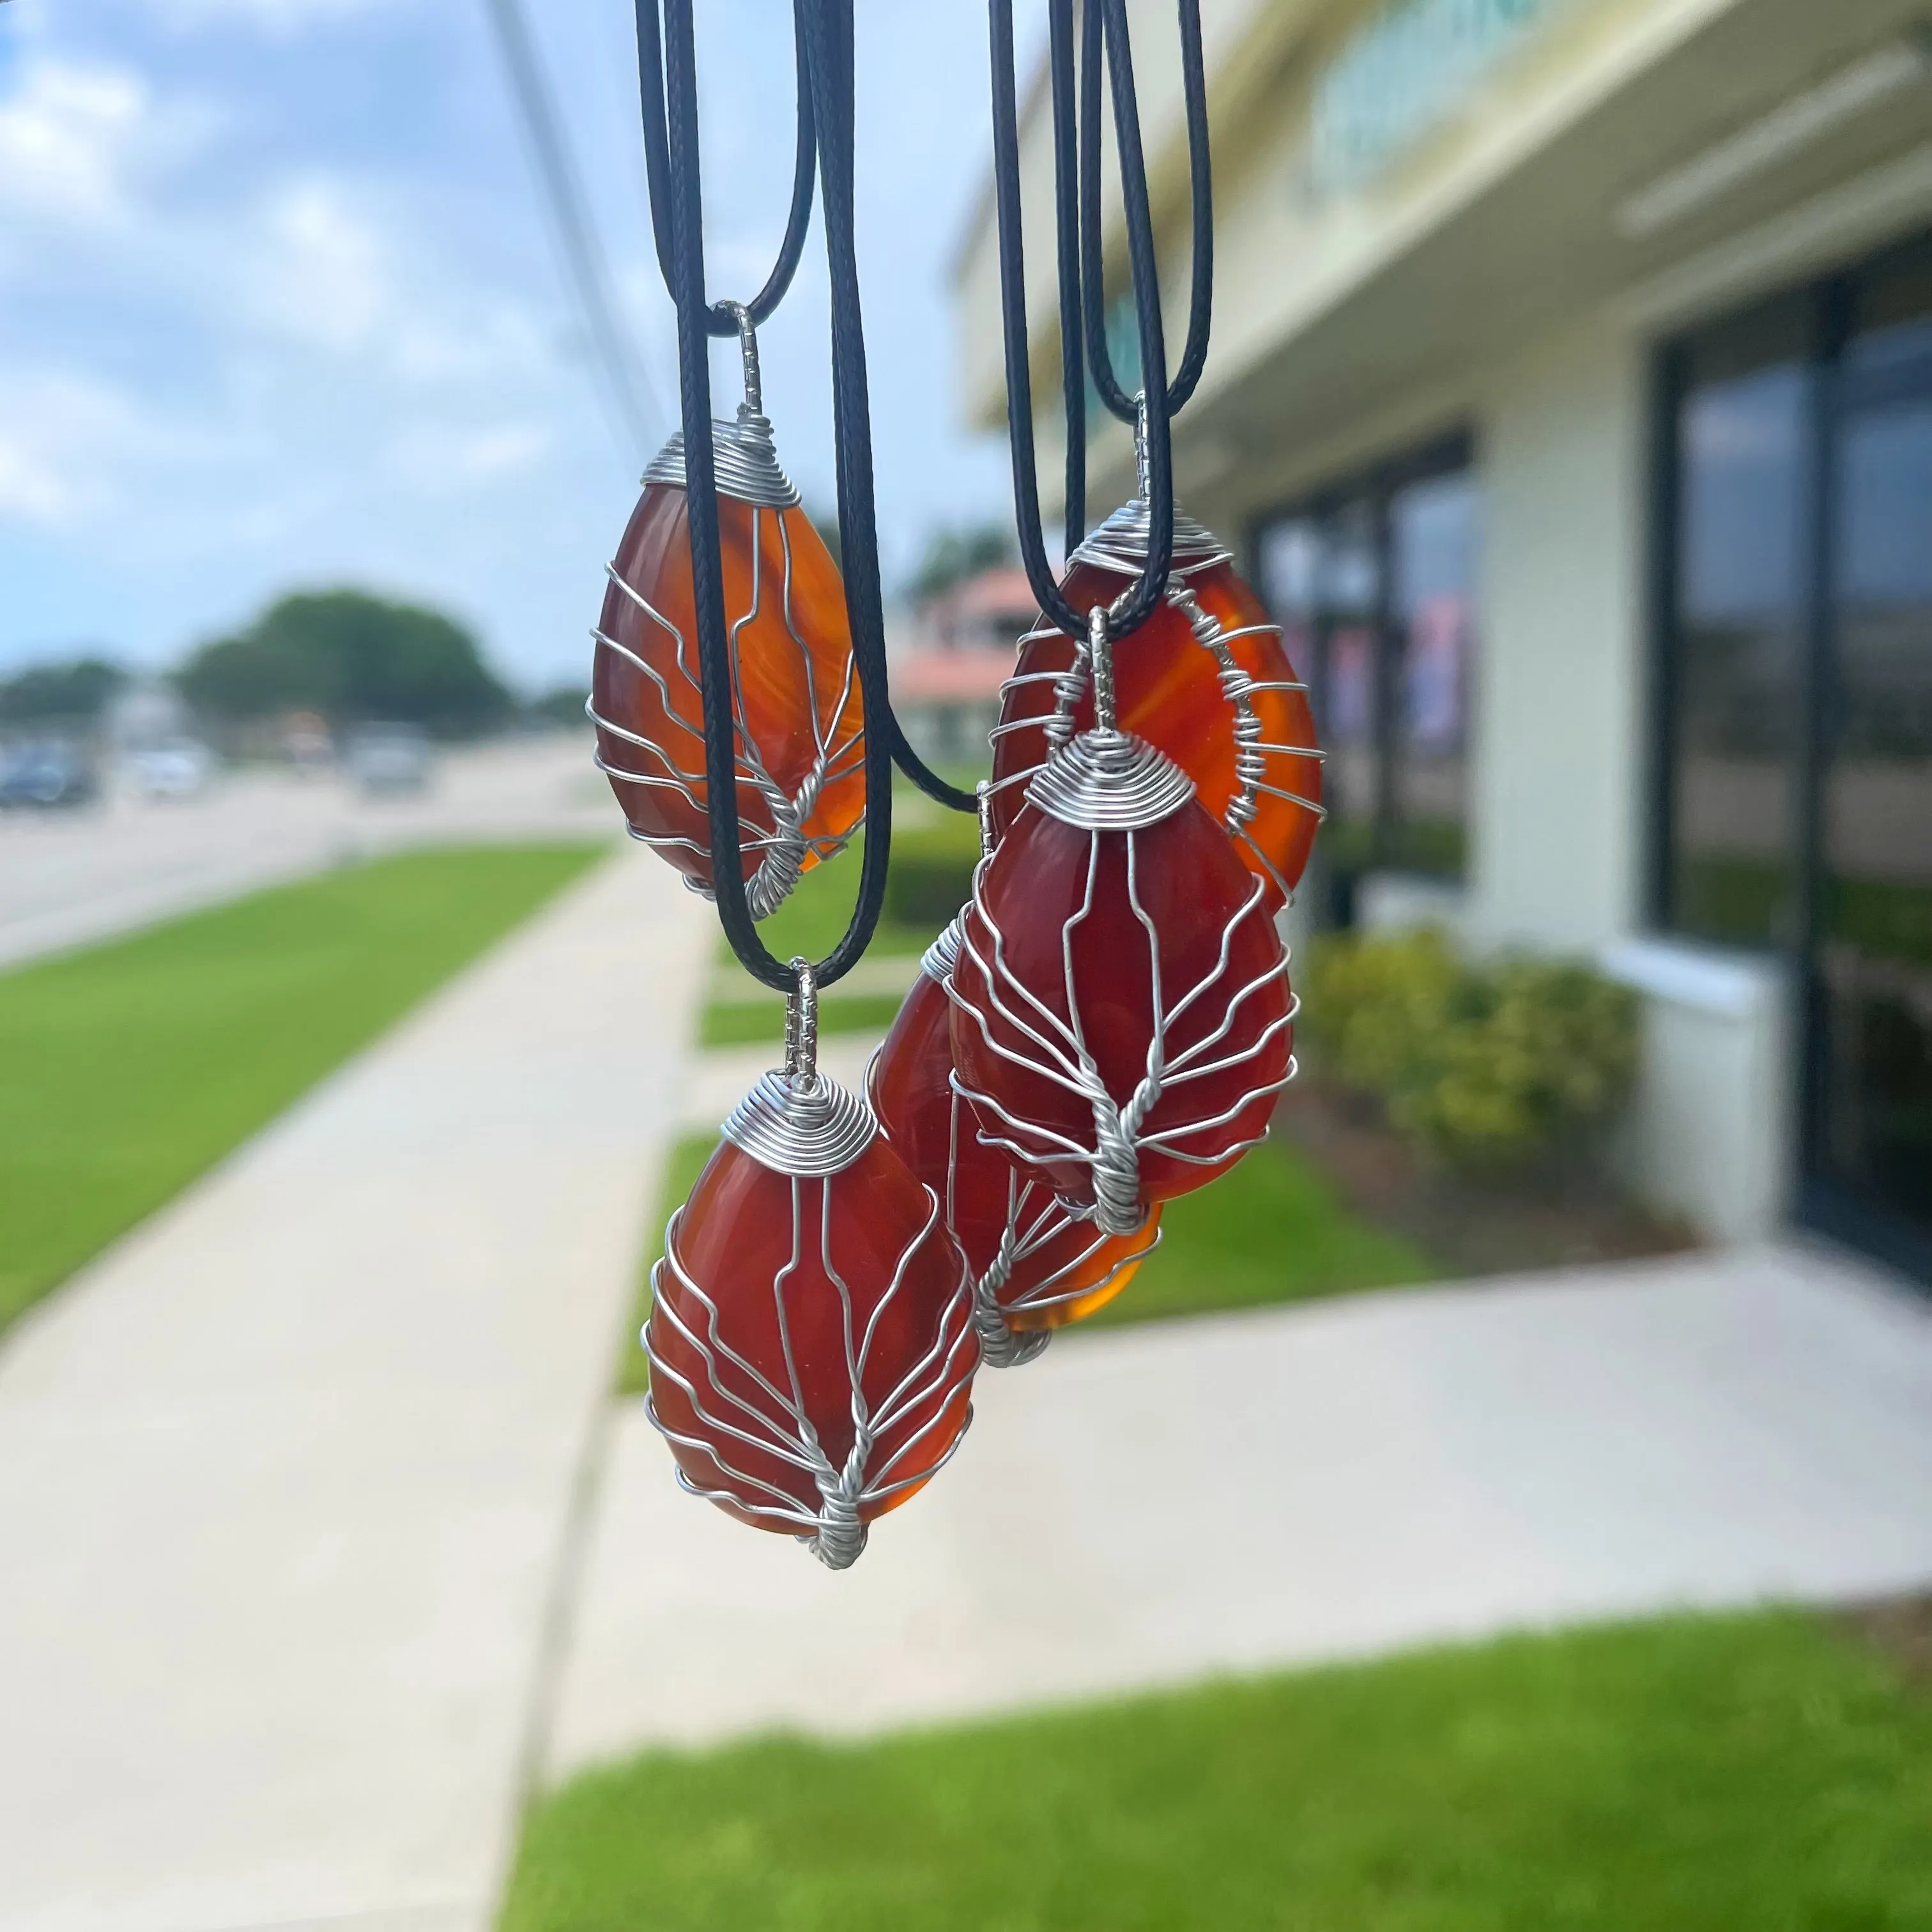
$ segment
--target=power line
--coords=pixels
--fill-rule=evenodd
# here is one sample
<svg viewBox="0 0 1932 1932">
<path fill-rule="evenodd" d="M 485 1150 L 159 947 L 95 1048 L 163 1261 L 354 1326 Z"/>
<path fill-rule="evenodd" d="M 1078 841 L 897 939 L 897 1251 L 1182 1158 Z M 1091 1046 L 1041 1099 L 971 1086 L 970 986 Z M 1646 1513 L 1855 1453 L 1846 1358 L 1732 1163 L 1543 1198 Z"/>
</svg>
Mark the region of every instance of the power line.
<svg viewBox="0 0 1932 1932">
<path fill-rule="evenodd" d="M 659 441 L 664 418 L 619 323 L 608 268 L 594 224 L 523 11 L 521 0 L 485 0 L 496 40 L 518 104 L 539 180 L 541 199 L 578 300 L 605 387 L 640 462 Z"/>
</svg>

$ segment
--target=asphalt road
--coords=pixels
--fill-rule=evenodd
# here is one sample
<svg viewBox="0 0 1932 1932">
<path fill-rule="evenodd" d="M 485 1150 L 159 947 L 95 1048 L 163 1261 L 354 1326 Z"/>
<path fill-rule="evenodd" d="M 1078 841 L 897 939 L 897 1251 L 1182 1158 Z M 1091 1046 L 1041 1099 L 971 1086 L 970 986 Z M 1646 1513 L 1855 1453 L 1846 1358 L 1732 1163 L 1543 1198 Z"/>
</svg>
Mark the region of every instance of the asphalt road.
<svg viewBox="0 0 1932 1932">
<path fill-rule="evenodd" d="M 443 755 L 429 787 L 418 796 L 366 798 L 339 776 L 258 770 L 224 775 L 194 800 L 160 802 L 120 794 L 75 811 L 0 813 L 0 968 L 100 939 L 274 883 L 386 850 L 462 841 L 617 836 L 622 823 L 604 782 L 592 768 L 588 738 L 574 734 L 462 750 Z"/>
</svg>

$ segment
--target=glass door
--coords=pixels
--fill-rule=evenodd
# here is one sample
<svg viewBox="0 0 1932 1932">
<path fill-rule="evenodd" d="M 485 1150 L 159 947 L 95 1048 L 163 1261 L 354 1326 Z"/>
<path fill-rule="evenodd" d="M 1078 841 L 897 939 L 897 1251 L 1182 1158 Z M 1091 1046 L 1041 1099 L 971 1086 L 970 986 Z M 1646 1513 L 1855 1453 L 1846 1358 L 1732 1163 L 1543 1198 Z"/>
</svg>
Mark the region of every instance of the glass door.
<svg viewBox="0 0 1932 1932">
<path fill-rule="evenodd" d="M 1808 1217 L 1919 1273 L 1932 1273 L 1932 274 L 1908 272 L 1864 288 L 1840 365 L 1828 479 L 1830 532 L 1819 703 L 1818 796 L 1808 1004 Z"/>
</svg>

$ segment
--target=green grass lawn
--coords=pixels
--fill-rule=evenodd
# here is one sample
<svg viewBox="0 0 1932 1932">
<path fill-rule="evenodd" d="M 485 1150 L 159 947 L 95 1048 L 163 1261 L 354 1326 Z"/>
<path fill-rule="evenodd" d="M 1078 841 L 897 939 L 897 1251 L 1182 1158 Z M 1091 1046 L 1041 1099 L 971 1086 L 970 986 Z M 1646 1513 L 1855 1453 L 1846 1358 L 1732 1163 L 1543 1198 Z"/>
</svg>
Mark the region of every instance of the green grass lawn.
<svg viewBox="0 0 1932 1932">
<path fill-rule="evenodd" d="M 0 1328 L 229 1151 L 585 868 L 604 848 L 576 844 L 440 850 L 383 860 L 261 894 L 120 940 L 0 974 Z"/>
<path fill-rule="evenodd" d="M 976 820 L 945 811 L 902 786 L 896 793 L 896 828 L 886 905 L 868 952 L 878 957 L 902 957 L 922 952 L 957 911 L 968 893 L 979 845 Z M 776 958 L 821 959 L 833 950 L 845 932 L 858 888 L 864 842 L 862 832 L 841 856 L 806 873 L 783 904 L 758 927 L 760 937 Z M 736 988 L 729 976 L 707 1001 L 700 1021 L 700 1044 L 713 1048 L 782 1040 L 784 1007 L 746 975 Z M 834 987 L 820 1001 L 820 1032 L 885 1031 L 898 1010 L 899 996 L 841 993 Z M 727 965 L 736 964 L 721 934 L 718 957 Z"/>
<path fill-rule="evenodd" d="M 1358 1217 L 1341 1202 L 1325 1178 L 1289 1146 L 1272 1140 L 1252 1150 L 1237 1167 L 1206 1187 L 1168 1204 L 1162 1213 L 1161 1244 L 1120 1295 L 1081 1325 L 1088 1327 L 1302 1300 L 1330 1294 L 1438 1280 L 1445 1270 L 1410 1242 Z"/>
<path fill-rule="evenodd" d="M 922 952 L 950 919 L 970 890 L 970 874 L 979 850 L 976 820 L 938 807 L 903 789 L 896 794 L 896 826 L 886 906 L 868 951 L 883 957 Z M 801 955 L 814 961 L 829 955 L 844 932 L 858 892 L 864 840 L 862 831 L 839 856 L 806 872 L 783 904 L 758 928 L 767 947 L 782 960 Z M 728 963 L 733 958 L 721 934 L 718 957 Z"/>
<path fill-rule="evenodd" d="M 658 1754 L 579 1778 L 532 1810 L 501 1924 L 514 1932 L 1919 1932 L 1932 1925 L 1932 1709 L 1874 1654 L 1809 1616 L 1769 1612 L 1535 1636 L 848 1745 L 772 1737 L 698 1754 Z"/>
<path fill-rule="evenodd" d="M 701 1012 L 699 1044 L 707 1048 L 762 1042 L 782 1043 L 787 1010 L 782 999 L 753 1000 L 711 1000 Z M 821 1035 L 856 1032 L 885 1033 L 903 1003 L 898 994 L 841 994 L 835 991 L 822 996 L 818 1006 L 818 1030 Z"/>
<path fill-rule="evenodd" d="M 1271 1142 L 1257 1148 L 1229 1174 L 1166 1208 L 1162 1244 L 1120 1297 L 1069 1334 L 1106 1325 L 1299 1301 L 1318 1297 L 1438 1279 L 1444 1270 L 1411 1244 L 1358 1218 L 1339 1202 L 1325 1180 L 1290 1148 Z M 657 1230 L 640 1280 L 631 1342 L 649 1313 L 649 1268 L 662 1252 L 663 1228 L 692 1186 L 716 1142 L 712 1136 L 685 1136 L 668 1153 L 652 1225 Z M 640 1347 L 628 1346 L 620 1364 L 620 1392 L 638 1394 L 647 1386 L 647 1365 Z"/>
</svg>

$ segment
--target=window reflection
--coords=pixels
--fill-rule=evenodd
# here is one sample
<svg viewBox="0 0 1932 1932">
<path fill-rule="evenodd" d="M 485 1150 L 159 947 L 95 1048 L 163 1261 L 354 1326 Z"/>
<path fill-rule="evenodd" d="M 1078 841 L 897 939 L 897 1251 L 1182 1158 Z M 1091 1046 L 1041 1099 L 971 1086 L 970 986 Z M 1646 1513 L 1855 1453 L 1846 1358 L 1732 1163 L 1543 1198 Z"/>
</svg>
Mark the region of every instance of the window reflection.
<svg viewBox="0 0 1932 1932">
<path fill-rule="evenodd" d="M 1834 626 L 1834 730 L 1827 746 L 1820 969 L 1825 1029 L 1820 1152 L 1833 1175 L 1925 1226 L 1932 1226 L 1932 392 L 1855 412 L 1842 431 L 1836 499 L 1838 569 Z"/>
<path fill-rule="evenodd" d="M 1416 463 L 1392 466 L 1393 480 L 1330 498 L 1321 508 L 1277 519 L 1260 533 L 1262 588 L 1298 664 L 1306 665 L 1327 759 L 1324 797 L 1330 812 L 1321 848 L 1329 866 L 1345 875 L 1380 866 L 1460 878 L 1464 866 L 1468 697 L 1474 641 L 1478 489 L 1460 442 Z"/>
<path fill-rule="evenodd" d="M 1463 828 L 1466 821 L 1467 684 L 1474 632 L 1478 496 L 1472 477 L 1466 472 L 1420 482 L 1396 493 L 1391 506 L 1391 536 L 1396 617 L 1401 628 L 1401 694 L 1394 805 L 1398 862 L 1413 869 L 1460 876 L 1464 868 Z"/>
<path fill-rule="evenodd" d="M 1788 934 L 1794 909 L 1795 766 L 1798 704 L 1808 373 L 1799 359 L 1802 329 L 1796 316 L 1782 326 L 1754 322 L 1694 356 L 1678 418 L 1679 506 L 1678 594 L 1670 664 L 1672 746 L 1668 890 L 1670 923 L 1685 933 L 1738 944 L 1768 946 Z"/>
</svg>

